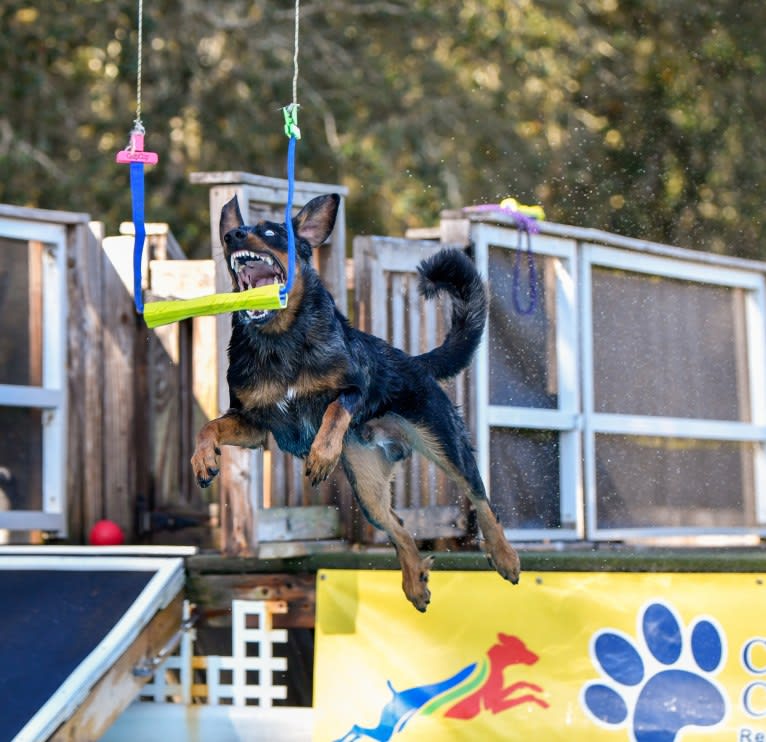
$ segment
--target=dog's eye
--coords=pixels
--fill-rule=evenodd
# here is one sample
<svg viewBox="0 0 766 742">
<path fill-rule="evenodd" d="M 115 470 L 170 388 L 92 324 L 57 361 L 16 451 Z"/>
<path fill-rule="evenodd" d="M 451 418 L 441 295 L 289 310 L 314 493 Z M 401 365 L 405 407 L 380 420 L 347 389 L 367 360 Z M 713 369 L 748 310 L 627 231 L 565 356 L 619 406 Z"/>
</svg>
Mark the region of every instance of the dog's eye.
<svg viewBox="0 0 766 742">
<path fill-rule="evenodd" d="M 274 231 L 269 229 L 270 230 L 265 230 L 264 235 L 264 236 L 268 237 L 272 237 L 275 235 Z"/>
</svg>

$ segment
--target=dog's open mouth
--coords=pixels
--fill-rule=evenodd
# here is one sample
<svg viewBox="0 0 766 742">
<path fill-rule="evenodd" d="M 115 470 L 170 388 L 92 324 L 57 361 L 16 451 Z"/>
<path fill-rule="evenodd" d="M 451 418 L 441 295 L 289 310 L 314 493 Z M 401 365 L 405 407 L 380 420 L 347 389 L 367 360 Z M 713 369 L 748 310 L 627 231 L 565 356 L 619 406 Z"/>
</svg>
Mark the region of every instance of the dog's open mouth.
<svg viewBox="0 0 766 742">
<path fill-rule="evenodd" d="M 245 250 L 238 250 L 230 255 L 230 265 L 238 291 L 245 291 L 249 289 L 268 285 L 285 283 L 285 272 L 280 262 L 270 253 Z M 244 310 L 245 314 L 252 320 L 263 320 L 272 314 L 272 310 Z"/>
</svg>

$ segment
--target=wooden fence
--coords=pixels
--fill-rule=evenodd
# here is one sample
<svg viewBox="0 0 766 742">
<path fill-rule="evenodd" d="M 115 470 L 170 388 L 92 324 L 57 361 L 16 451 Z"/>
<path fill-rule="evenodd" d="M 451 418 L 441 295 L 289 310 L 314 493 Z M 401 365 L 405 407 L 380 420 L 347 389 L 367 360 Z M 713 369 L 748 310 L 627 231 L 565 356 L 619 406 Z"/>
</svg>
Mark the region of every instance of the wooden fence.
<svg viewBox="0 0 766 742">
<path fill-rule="evenodd" d="M 203 317 L 149 330 L 134 309 L 132 291 L 132 224 L 122 225 L 120 236 L 104 236 L 102 226 L 83 215 L 68 215 L 67 266 L 67 509 L 68 539 L 83 543 L 94 523 L 104 517 L 115 521 L 124 529 L 129 542 L 191 543 L 205 547 L 220 546 L 228 554 L 290 555 L 325 549 L 342 549 L 355 542 L 378 543 L 381 536 L 360 516 L 343 473 L 337 472 L 321 486 L 312 487 L 303 474 L 304 464 L 280 452 L 273 442 L 262 452 L 225 447 L 219 481 L 209 490 L 200 490 L 192 479 L 189 462 L 198 428 L 229 405 L 225 377 L 230 316 Z M 353 243 L 353 262 L 346 259 L 344 207 L 342 203 L 332 242 L 317 251 L 317 267 L 340 307 L 361 327 L 414 354 L 437 346 L 446 331 L 447 309 L 442 302 L 423 302 L 416 291 L 416 265 L 438 248 L 433 242 L 360 236 Z M 193 181 L 210 188 L 212 259 L 189 261 L 165 225 L 147 225 L 143 287 L 145 303 L 160 298 L 186 298 L 229 288 L 217 234 L 221 206 L 235 194 L 249 223 L 265 218 L 282 221 L 287 182 L 243 173 L 204 173 L 192 175 Z M 433 466 L 416 459 L 396 478 L 393 493 L 395 507 L 420 539 L 455 538 L 466 533 L 465 507 Z M 320 193 L 337 192 L 344 198 L 344 188 L 298 182 L 294 200 L 296 209 Z M 463 376 L 451 385 L 450 393 L 460 405 L 468 405 L 468 382 Z"/>
<path fill-rule="evenodd" d="M 163 509 L 201 511 L 206 504 L 190 477 L 188 461 L 198 425 L 227 408 L 226 349 L 230 332 L 230 316 L 196 319 L 148 332 L 139 325 L 133 340 L 139 362 L 144 351 L 147 374 L 136 376 L 133 395 L 148 400 L 147 410 L 135 409 L 135 426 L 149 430 L 149 448 L 143 454 L 148 474 L 143 486 L 136 476 L 137 491 L 146 493 L 148 514 Z M 220 545 L 227 554 L 290 555 L 325 549 L 334 550 L 352 542 L 381 543 L 385 538 L 362 519 L 343 474 L 337 470 L 327 482 L 313 488 L 304 475 L 304 463 L 281 452 L 272 440 L 262 452 L 225 447 L 218 485 L 210 491 L 210 505 L 220 513 Z M 344 188 L 298 182 L 294 200 L 296 210 L 320 193 L 339 192 L 343 200 L 331 243 L 316 252 L 317 267 L 342 311 L 351 314 L 356 325 L 411 353 L 422 353 L 441 343 L 449 320 L 449 301 L 424 302 L 417 292 L 417 263 L 437 251 L 439 242 L 359 236 L 353 242 L 353 262 L 345 259 Z M 283 220 L 286 181 L 239 173 L 194 173 L 193 182 L 210 187 L 212 261 L 185 261 L 170 237 L 151 248 L 146 301 L 155 296 L 183 298 L 215 290 L 229 290 L 227 273 L 220 269 L 222 254 L 218 239 L 218 222 L 221 206 L 235 194 L 249 223 L 264 219 Z M 466 506 L 456 490 L 434 466 L 415 456 L 394 480 L 393 501 L 398 513 L 419 539 L 459 538 L 466 534 Z M 470 414 L 468 379 L 462 374 L 449 387 L 450 396 Z M 116 250 L 107 238 L 105 248 L 114 266 Z M 136 437 L 137 452 L 148 441 Z M 126 313 L 131 296 L 125 295 Z"/>
<path fill-rule="evenodd" d="M 103 238 L 101 224 L 92 224 L 71 242 L 68 265 L 69 322 L 68 345 L 69 368 L 68 479 L 69 530 L 72 541 L 84 541 L 92 524 L 102 517 L 119 522 L 130 541 L 138 540 L 155 528 L 171 529 L 175 524 L 197 522 L 204 526 L 198 533 L 205 534 L 209 518 L 209 502 L 192 483 L 188 464 L 195 430 L 215 410 L 211 402 L 217 394 L 215 375 L 210 369 L 216 354 L 204 351 L 206 338 L 211 336 L 211 318 L 201 318 L 149 331 L 134 310 L 132 294 L 132 235 Z M 183 264 L 185 271 L 173 271 L 173 294 L 194 293 L 183 284 L 185 276 L 212 275 L 210 260 L 191 266 L 164 225 L 147 225 L 146 264 L 153 269 L 144 271 L 147 300 L 159 289 L 151 284 L 153 274 L 162 294 L 166 294 L 167 272 L 158 265 Z"/>
<path fill-rule="evenodd" d="M 512 216 L 443 214 L 439 228 L 407 239 L 357 236 L 349 263 L 345 244 L 343 205 L 331 244 L 317 251 L 317 267 L 351 322 L 411 353 L 421 353 L 440 343 L 449 320 L 442 302 L 425 302 L 417 295 L 416 265 L 444 244 L 467 245 L 470 241 L 481 273 L 489 278 L 492 297 L 488 335 L 476 358 L 476 378 L 459 377 L 448 390 L 465 413 L 477 444 L 478 461 L 502 521 L 515 539 L 623 538 L 632 527 L 599 526 L 596 436 L 619 433 L 641 451 L 660 449 L 666 438 L 734 442 L 742 451 L 756 453 L 730 469 L 741 480 L 741 511 L 726 516 L 762 527 L 764 264 L 696 253 L 599 232 L 543 223 L 535 240 L 540 310 L 531 321 L 509 308 L 518 237 Z M 230 317 L 200 318 L 149 331 L 132 306 L 132 236 L 106 237 L 87 215 L 0 206 L 0 222 L 20 219 L 55 225 L 66 237 L 68 399 L 59 409 L 66 409 L 66 477 L 68 527 L 71 541 L 83 541 L 95 520 L 111 517 L 125 529 L 129 540 L 221 546 L 228 555 L 294 556 L 308 551 L 348 549 L 353 543 L 376 543 L 378 536 L 360 516 L 343 475 L 312 488 L 303 476 L 303 463 L 282 454 L 272 444 L 262 453 L 225 447 L 219 483 L 202 492 L 192 480 L 189 463 L 197 429 L 229 405 L 225 386 Z M 212 260 L 188 261 L 164 226 L 148 228 L 145 297 L 186 297 L 230 288 L 223 270 L 217 226 L 222 203 L 237 194 L 243 214 L 251 223 L 265 217 L 282 220 L 286 181 L 240 173 L 195 173 L 193 181 L 210 189 Z M 688 384 L 665 385 L 686 407 L 661 416 L 669 401 L 645 414 L 618 407 L 619 419 L 594 405 L 594 382 L 612 405 L 624 403 L 625 351 L 614 352 L 627 326 L 641 340 L 628 345 L 634 355 L 644 356 L 646 342 L 669 346 L 668 337 L 700 338 L 700 349 L 716 327 L 722 339 L 714 344 L 731 372 L 706 377 L 694 404 L 686 404 Z M 419 540 L 459 539 L 472 536 L 464 501 L 431 465 L 417 459 L 405 465 L 393 488 L 393 505 Z M 648 277 L 640 287 L 657 305 L 655 275 L 665 276 L 669 293 L 662 311 L 648 309 L 638 319 L 614 310 L 595 312 L 591 299 L 622 309 L 621 270 Z M 56 529 L 58 521 L 45 512 L 30 526 L 18 525 L 27 516 L 23 508 L 5 510 L 2 529 Z M 8 406 L 46 409 L 58 392 L 43 397 L 43 402 L 23 402 L 31 398 L 26 388 L 6 383 L 3 392 Z M 345 190 L 336 186 L 297 183 L 296 209 L 315 195 Z M 708 400 L 722 401 L 721 378 L 733 411 L 716 421 L 711 435 Z M 7 238 L 27 243 L 31 256 L 45 254 L 40 236 Z M 640 504 L 654 518 L 671 519 L 672 512 L 649 509 L 656 506 L 648 494 Z M 648 429 L 654 436 L 654 418 L 673 424 L 657 436 L 638 439 Z M 710 309 L 688 313 L 690 295 Z M 708 509 L 709 522 L 719 522 L 723 506 Z M 659 400 L 650 386 L 634 399 Z M 700 508 L 685 519 L 697 527 Z M 29 296 L 30 316 L 41 297 Z M 32 332 L 36 320 L 17 325 Z M 699 361 L 708 356 L 697 348 L 694 358 Z M 621 486 L 633 495 L 633 480 Z M 30 272 L 29 285 L 42 291 Z"/>
<path fill-rule="evenodd" d="M 339 548 L 339 538 L 349 542 L 379 542 L 384 538 L 361 518 L 344 475 L 336 471 L 325 484 L 313 488 L 303 474 L 304 463 L 281 452 L 271 440 L 263 453 L 227 448 L 222 459 L 221 500 L 224 550 L 232 554 L 290 555 L 302 552 L 310 540 L 312 550 Z M 439 248 L 433 241 L 362 237 L 354 239 L 352 264 L 346 262 L 344 205 L 345 188 L 298 182 L 295 192 L 296 209 L 319 193 L 338 192 L 341 196 L 341 207 L 331 243 L 317 251 L 317 267 L 343 313 L 349 313 L 348 292 L 353 295 L 352 319 L 359 326 L 412 353 L 421 353 L 440 343 L 448 322 L 448 306 L 444 301 L 424 302 L 417 293 L 416 266 Z M 434 466 L 417 458 L 405 465 L 403 474 L 395 480 L 393 496 L 397 511 L 419 539 L 456 538 L 466 534 L 465 504 Z M 219 263 L 218 222 L 221 206 L 235 194 L 250 224 L 264 218 L 281 220 L 286 193 L 285 181 L 239 173 L 194 173 L 192 181 L 210 186 L 211 239 L 214 245 L 214 263 Z M 219 356 L 219 404 L 223 410 L 229 399 L 224 383 L 226 362 L 224 349 L 229 337 L 229 317 L 222 317 L 217 324 Z M 452 399 L 469 409 L 468 383 L 462 375 L 451 386 Z M 222 275 L 216 288 L 225 289 L 229 277 Z"/>
<path fill-rule="evenodd" d="M 355 278 L 355 322 L 359 328 L 385 339 L 396 347 L 415 355 L 428 351 L 441 343 L 449 325 L 450 309 L 449 300 L 439 296 L 435 301 L 425 301 L 418 292 L 417 265 L 444 246 L 432 241 L 370 236 L 355 238 L 353 242 L 353 274 Z M 465 502 L 457 488 L 436 466 L 415 455 L 405 463 L 393 482 L 393 503 L 397 513 L 418 539 L 461 538 L 466 533 L 466 517 Z M 470 399 L 467 374 L 462 373 L 447 385 L 447 391 L 454 402 L 470 413 Z M 362 534 L 365 540 L 385 540 L 384 533 L 367 527 Z"/>
</svg>

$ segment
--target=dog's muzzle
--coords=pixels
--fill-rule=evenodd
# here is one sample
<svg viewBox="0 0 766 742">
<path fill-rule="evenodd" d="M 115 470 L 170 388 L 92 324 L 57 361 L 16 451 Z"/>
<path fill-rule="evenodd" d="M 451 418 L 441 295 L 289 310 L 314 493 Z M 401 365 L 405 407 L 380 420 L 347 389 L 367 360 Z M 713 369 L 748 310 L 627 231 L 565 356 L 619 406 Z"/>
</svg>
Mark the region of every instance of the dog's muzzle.
<svg viewBox="0 0 766 742">
<path fill-rule="evenodd" d="M 285 271 L 279 260 L 269 252 L 258 252 L 245 249 L 233 251 L 229 259 L 230 268 L 234 278 L 235 290 L 242 291 L 268 285 L 285 283 Z M 243 310 L 249 320 L 262 321 L 266 319 L 272 314 L 272 310 Z"/>
</svg>

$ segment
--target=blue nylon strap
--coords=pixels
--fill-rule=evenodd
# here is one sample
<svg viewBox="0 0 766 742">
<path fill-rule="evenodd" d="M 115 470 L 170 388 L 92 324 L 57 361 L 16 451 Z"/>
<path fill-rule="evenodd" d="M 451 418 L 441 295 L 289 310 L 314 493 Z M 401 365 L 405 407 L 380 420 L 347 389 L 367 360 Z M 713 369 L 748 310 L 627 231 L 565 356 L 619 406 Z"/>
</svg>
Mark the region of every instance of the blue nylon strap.
<svg viewBox="0 0 766 742">
<path fill-rule="evenodd" d="M 142 255 L 146 234 L 144 220 L 144 165 L 140 162 L 130 162 L 130 177 L 132 200 L 132 216 L 135 230 L 133 260 L 134 286 L 134 303 L 138 313 L 143 313 L 142 278 Z"/>
<path fill-rule="evenodd" d="M 280 291 L 280 298 L 283 303 L 285 302 L 293 284 L 295 268 L 295 238 L 292 221 L 292 208 L 294 193 L 294 180 L 295 158 L 296 136 L 292 134 L 289 140 L 287 162 L 287 171 L 288 189 L 285 213 L 285 225 L 287 233 L 288 249 L 288 272 L 285 286 Z"/>
</svg>

